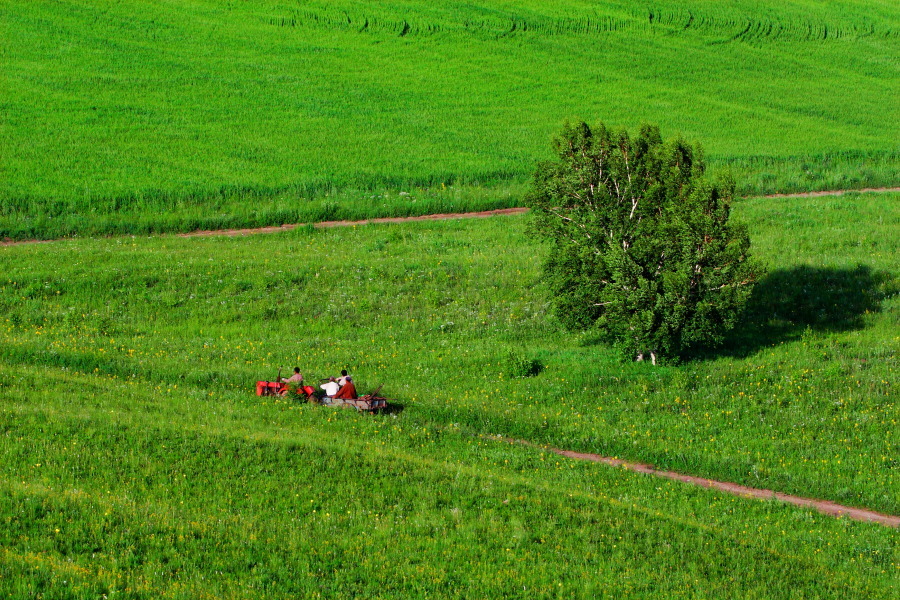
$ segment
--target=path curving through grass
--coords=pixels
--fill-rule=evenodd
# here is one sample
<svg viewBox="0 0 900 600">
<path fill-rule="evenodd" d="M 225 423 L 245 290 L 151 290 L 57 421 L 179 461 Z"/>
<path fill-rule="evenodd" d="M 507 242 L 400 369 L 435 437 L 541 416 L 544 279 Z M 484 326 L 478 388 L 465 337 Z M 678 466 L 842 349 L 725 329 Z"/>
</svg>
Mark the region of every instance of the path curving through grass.
<svg viewBox="0 0 900 600">
<path fill-rule="evenodd" d="M 474 218 L 521 214 L 529 211 L 525 206 L 464 213 L 440 213 L 417 216 L 376 218 L 357 221 L 342 220 L 338 221 L 326 221 L 308 224 L 299 223 L 250 228 L 210 230 L 200 230 L 175 234 L 179 237 L 203 237 L 222 236 L 231 237 L 282 232 L 304 227 L 326 228 L 356 226 L 372 224 L 399 223 L 421 221 Z M 893 193 L 900 192 L 900 187 L 890 187 L 888 188 L 868 188 L 856 190 L 838 190 L 766 195 L 762 198 L 799 198 L 837 196 L 849 193 Z M 17 240 L 13 241 L 0 241 L 0 247 L 41 243 L 50 243 L 57 240 Z"/>
<path fill-rule="evenodd" d="M 825 515 L 836 517 L 845 517 L 856 521 L 871 522 L 895 528 L 900 528 L 900 517 L 860 508 L 846 506 L 833 502 L 814 499 L 722 481 L 688 475 L 672 471 L 659 470 L 648 464 L 604 456 L 598 454 L 578 452 L 549 447 L 542 447 L 547 451 L 571 459 L 600 463 L 636 472 L 708 488 L 738 496 L 768 500 L 772 499 L 806 508 L 811 508 Z M 537 445 L 527 441 L 490 436 L 491 438 L 505 441 L 510 443 L 536 447 Z"/>
</svg>

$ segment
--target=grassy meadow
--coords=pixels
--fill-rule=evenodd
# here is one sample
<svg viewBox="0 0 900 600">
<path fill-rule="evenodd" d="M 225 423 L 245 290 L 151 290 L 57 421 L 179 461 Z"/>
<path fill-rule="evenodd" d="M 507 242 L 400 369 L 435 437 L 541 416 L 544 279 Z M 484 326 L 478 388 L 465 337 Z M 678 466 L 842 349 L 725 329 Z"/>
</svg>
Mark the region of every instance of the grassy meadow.
<svg viewBox="0 0 900 600">
<path fill-rule="evenodd" d="M 896 530 L 822 516 L 793 507 L 724 495 L 597 465 L 565 460 L 542 449 L 510 445 L 484 436 L 496 435 L 653 463 L 659 467 L 899 514 L 897 360 L 900 347 L 899 194 L 862 194 L 814 199 L 747 199 L 735 204 L 734 217 L 749 223 L 756 254 L 769 266 L 744 320 L 727 346 L 663 365 L 625 364 L 591 336 L 566 333 L 552 319 L 540 278 L 541 244 L 528 233 L 527 216 L 292 232 L 242 238 L 118 237 L 5 247 L 0 256 L 0 518 L 0 591 L 11 597 L 275 597 L 894 598 L 900 585 L 900 550 Z M 253 383 L 297 364 L 309 380 L 349 368 L 364 391 L 382 384 L 400 411 L 375 417 L 254 396 Z M 531 377 L 512 377 L 524 360 L 539 367 Z"/>
<path fill-rule="evenodd" d="M 897 89 L 900 34 L 897 3 L 853 0 L 772 2 L 658 1 L 646 6 L 618 0 L 598 2 L 427 2 L 415 1 L 220 2 L 203 0 L 151 3 L 126 0 L 119 2 L 0 2 L 0 25 L 5 43 L 0 59 L 4 96 L 0 129 L 0 238 L 50 238 L 116 233 L 142 233 L 494 208 L 516 205 L 536 161 L 548 158 L 549 141 L 566 120 L 600 121 L 633 129 L 645 121 L 659 124 L 666 136 L 681 135 L 704 144 L 711 166 L 735 173 L 743 194 L 896 185 L 900 177 Z"/>
</svg>

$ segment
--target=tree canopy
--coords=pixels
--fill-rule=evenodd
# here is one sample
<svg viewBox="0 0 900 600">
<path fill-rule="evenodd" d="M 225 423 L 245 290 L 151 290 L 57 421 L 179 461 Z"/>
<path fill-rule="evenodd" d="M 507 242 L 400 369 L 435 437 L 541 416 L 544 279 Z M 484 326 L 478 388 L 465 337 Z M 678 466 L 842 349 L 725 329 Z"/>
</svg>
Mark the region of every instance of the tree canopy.
<svg viewBox="0 0 900 600">
<path fill-rule="evenodd" d="M 643 125 L 635 138 L 624 130 L 612 131 L 602 124 L 593 129 L 584 122 L 565 126 L 553 144 L 557 159 L 538 166 L 527 198 L 537 231 L 552 243 L 544 268 L 556 314 L 571 329 L 595 329 L 627 355 L 639 359 L 675 354 L 695 344 L 713 345 L 722 341 L 725 333 L 733 326 L 757 279 L 758 268 L 750 258 L 750 240 L 745 226 L 729 223 L 730 205 L 734 196 L 734 183 L 726 178 L 711 182 L 706 176 L 702 149 L 680 139 L 664 142 L 657 126 Z"/>
</svg>

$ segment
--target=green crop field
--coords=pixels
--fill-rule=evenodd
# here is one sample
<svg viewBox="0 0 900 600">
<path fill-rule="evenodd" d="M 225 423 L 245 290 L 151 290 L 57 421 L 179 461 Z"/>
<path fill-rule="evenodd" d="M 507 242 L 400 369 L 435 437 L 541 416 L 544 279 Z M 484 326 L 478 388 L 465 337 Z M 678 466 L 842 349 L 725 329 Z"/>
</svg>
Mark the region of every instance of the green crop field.
<svg viewBox="0 0 900 600">
<path fill-rule="evenodd" d="M 637 4 L 623 0 L 543 2 L 291 1 L 38 2 L 0 2 L 0 87 L 0 238 L 50 238 L 115 233 L 139 233 L 517 206 L 536 161 L 548 158 L 548 141 L 567 119 L 634 127 L 645 121 L 659 124 L 666 136 L 681 135 L 704 144 L 712 167 L 734 172 L 743 194 L 896 185 L 900 182 L 900 108 L 895 95 L 900 83 L 900 10 L 895 2 L 797 0 L 781 2 L 686 0 Z"/>
<path fill-rule="evenodd" d="M 539 267 L 543 248 L 527 231 L 527 216 L 292 232 L 243 238 L 122 237 L 6 247 L 0 257 L 0 596 L 90 598 L 418 597 L 553 598 L 895 598 L 900 584 L 900 549 L 896 529 L 836 519 L 777 503 L 732 497 L 495 440 L 495 435 L 652 463 L 660 467 L 899 514 L 897 364 L 900 347 L 899 194 L 862 194 L 818 199 L 746 199 L 735 205 L 735 217 L 749 224 L 757 255 L 769 266 L 744 320 L 725 347 L 660 367 L 619 363 L 613 351 L 587 336 L 567 334 L 548 313 Z M 254 396 L 253 383 L 297 364 L 309 380 L 349 368 L 365 391 L 381 384 L 401 411 L 375 416 Z M 513 378 L 523 361 L 537 363 L 537 374 Z"/>
<path fill-rule="evenodd" d="M 900 193 L 888 192 L 809 198 L 763 198 L 767 193 L 900 186 L 900 4 L 885 0 L 488 1 L 356 0 L 0 1 L 0 240 L 56 239 L 49 243 L 0 246 L 0 597 L 13 599 L 384 598 L 896 598 L 900 592 L 899 530 L 830 516 L 778 502 L 748 499 L 559 455 L 553 449 L 591 452 L 670 470 L 900 515 L 900 393 Z M 581 120 L 634 130 L 644 122 L 703 146 L 710 171 L 732 174 L 739 188 L 732 217 L 748 224 L 755 256 L 767 267 L 738 326 L 720 348 L 697 348 L 656 365 L 627 363 L 593 334 L 567 332 L 552 314 L 540 267 L 546 250 L 523 216 L 288 231 L 248 237 L 177 237 L 179 231 L 520 207 L 537 163 L 551 158 L 551 140 L 565 122 Z M 382 384 L 393 410 L 377 416 L 254 394 L 255 385 L 297 365 L 311 382 L 349 368 L 364 393 Z"/>
</svg>

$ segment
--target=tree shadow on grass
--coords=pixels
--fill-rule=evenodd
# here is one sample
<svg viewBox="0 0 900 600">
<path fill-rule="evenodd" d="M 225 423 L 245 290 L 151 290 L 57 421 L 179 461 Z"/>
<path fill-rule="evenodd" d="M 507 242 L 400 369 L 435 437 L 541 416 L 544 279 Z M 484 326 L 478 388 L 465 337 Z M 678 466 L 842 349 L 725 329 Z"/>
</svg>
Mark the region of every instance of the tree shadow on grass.
<svg viewBox="0 0 900 600">
<path fill-rule="evenodd" d="M 859 265 L 854 268 L 826 268 L 803 266 L 771 272 L 756 285 L 740 321 L 720 348 L 698 348 L 684 358 L 714 358 L 722 356 L 747 357 L 765 347 L 798 339 L 808 330 L 819 332 L 839 332 L 860 329 L 864 326 L 864 314 L 880 312 L 883 300 L 897 293 L 900 288 L 900 283 L 890 272 L 873 270 L 869 266 Z"/>
</svg>

